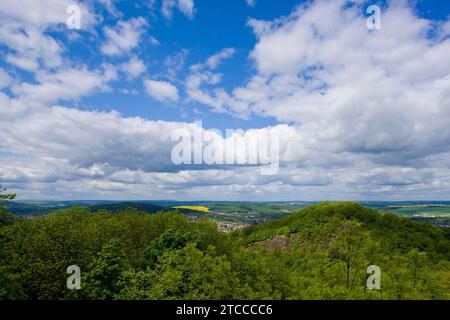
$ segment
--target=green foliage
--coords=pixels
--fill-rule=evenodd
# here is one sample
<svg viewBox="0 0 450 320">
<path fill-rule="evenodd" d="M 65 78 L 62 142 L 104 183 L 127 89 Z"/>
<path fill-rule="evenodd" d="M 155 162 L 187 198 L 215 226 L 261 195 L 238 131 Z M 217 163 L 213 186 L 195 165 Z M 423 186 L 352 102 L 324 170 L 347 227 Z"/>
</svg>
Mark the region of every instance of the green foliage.
<svg viewBox="0 0 450 320">
<path fill-rule="evenodd" d="M 0 184 L 0 203 L 3 203 L 4 201 L 11 200 L 15 199 L 16 195 L 17 194 L 9 194 L 4 192 L 8 190 L 3 188 L 2 188 Z"/>
<path fill-rule="evenodd" d="M 16 194 L 5 193 L 7 189 L 2 188 L 0 184 L 0 228 L 5 225 L 11 224 L 13 221 L 15 216 L 4 209 L 4 204 L 7 200 L 11 200 L 15 199 L 16 195 Z"/>
<path fill-rule="evenodd" d="M 158 262 L 154 269 L 149 269 L 145 272 L 128 272 L 124 277 L 122 283 L 124 287 L 117 298 L 126 299 L 230 299 L 234 297 L 233 293 L 239 285 L 235 274 L 231 269 L 230 263 L 224 256 L 218 256 L 212 247 L 209 248 L 205 251 L 199 250 L 193 242 L 188 242 L 186 245 L 179 249 L 170 250 L 165 252 L 159 257 Z"/>
<path fill-rule="evenodd" d="M 29 220 L 18 220 L 0 228 L 0 298 L 13 299 L 277 299 L 449 299 L 450 275 L 450 243 L 448 230 L 386 214 L 382 214 L 353 203 L 323 203 L 307 207 L 289 216 L 231 233 L 220 232 L 215 224 L 205 219 L 193 221 L 177 213 L 144 214 L 135 208 L 126 208 L 113 214 L 101 209 L 94 213 L 86 209 L 76 207 Z M 367 290 L 366 285 L 367 277 L 366 268 L 370 265 L 380 266 L 382 273 L 381 290 Z M 66 285 L 68 265 L 77 265 L 82 269 L 81 290 L 67 290 Z"/>
<path fill-rule="evenodd" d="M 159 239 L 154 240 L 146 250 L 144 254 L 145 260 L 145 264 L 151 267 L 155 265 L 159 257 L 168 251 L 172 251 L 178 249 L 184 248 L 189 242 L 192 242 L 204 247 L 204 245 L 199 237 L 195 234 L 191 232 L 184 232 L 180 230 L 169 229 L 158 238 Z"/>
<path fill-rule="evenodd" d="M 80 292 L 76 292 L 78 297 L 86 299 L 112 299 L 114 296 L 120 289 L 119 281 L 123 272 L 129 267 L 122 245 L 115 240 L 111 240 L 103 246 L 98 256 L 91 264 L 88 268 L 89 271 L 85 277 L 82 290 Z"/>
</svg>

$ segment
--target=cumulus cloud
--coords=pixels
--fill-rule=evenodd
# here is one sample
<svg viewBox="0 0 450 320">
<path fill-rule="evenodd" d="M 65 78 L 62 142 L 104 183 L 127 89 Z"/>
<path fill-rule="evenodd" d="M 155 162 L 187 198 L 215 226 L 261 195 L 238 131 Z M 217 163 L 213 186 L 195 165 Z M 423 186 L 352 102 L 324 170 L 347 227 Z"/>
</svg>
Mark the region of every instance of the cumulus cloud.
<svg viewBox="0 0 450 320">
<path fill-rule="evenodd" d="M 425 156 L 446 151 L 450 143 L 449 125 L 450 85 L 450 38 L 430 39 L 428 31 L 435 26 L 429 21 L 416 16 L 406 2 L 392 2 L 382 14 L 382 30 L 368 31 L 360 5 L 347 6 L 345 1 L 317 1 L 298 7 L 290 16 L 272 21 L 248 21 L 259 39 L 250 55 L 258 71 L 244 87 L 235 88 L 231 94 L 223 93 L 224 100 L 211 99 L 212 93 L 202 91 L 204 98 L 196 100 L 209 105 L 215 110 L 223 111 L 227 106 L 230 112 L 245 116 L 252 113 L 275 118 L 282 122 L 294 122 L 300 124 L 306 145 L 312 153 L 316 150 L 359 153 L 379 163 L 398 164 L 415 161 Z M 311 146 L 306 141 L 315 141 Z"/>
<path fill-rule="evenodd" d="M 164 0 L 162 1 L 161 12 L 162 14 L 166 19 L 171 20 L 173 16 L 173 12 L 175 8 L 176 8 L 187 17 L 190 19 L 193 19 L 195 12 L 194 1 L 192 0 Z"/>
<path fill-rule="evenodd" d="M 180 71 L 182 71 L 185 66 L 185 62 L 189 52 L 187 49 L 183 49 L 178 52 L 174 54 L 170 55 L 167 56 L 164 60 L 164 64 L 167 68 L 167 74 L 170 78 L 174 79 Z"/>
<path fill-rule="evenodd" d="M 5 54 L 5 58 L 8 63 L 27 71 L 35 72 L 42 68 L 55 68 L 60 67 L 63 63 L 62 55 L 64 48 L 61 43 L 45 33 L 50 30 L 55 30 L 60 27 L 66 28 L 66 22 L 68 17 L 67 8 L 75 3 L 69 0 L 44 0 L 40 1 L 26 0 L 19 0 L 15 1 L 2 1 L 0 4 L 0 43 L 11 49 Z M 93 12 L 91 5 L 84 3 L 78 3 L 77 5 L 80 10 L 81 16 L 81 25 L 84 30 L 91 30 L 92 26 L 97 22 L 98 18 Z"/>
<path fill-rule="evenodd" d="M 142 60 L 135 56 L 132 56 L 128 61 L 122 64 L 121 65 L 121 71 L 125 73 L 130 79 L 135 78 L 139 76 L 143 73 L 145 72 L 146 68 L 145 64 Z"/>
<path fill-rule="evenodd" d="M 225 112 L 224 106 L 227 104 L 230 99 L 229 95 L 223 88 L 215 88 L 212 92 L 204 89 L 204 85 L 209 87 L 217 85 L 221 82 L 222 74 L 215 71 L 224 60 L 232 58 L 235 53 L 234 48 L 225 48 L 208 57 L 204 63 L 193 64 L 190 68 L 190 73 L 186 79 L 185 83 L 188 96 L 191 101 L 195 101 L 213 107 L 214 112 Z"/>
<path fill-rule="evenodd" d="M 140 39 L 145 28 L 147 24 L 144 18 L 140 17 L 136 17 L 126 21 L 120 21 L 113 27 L 105 27 L 104 30 L 106 41 L 101 48 L 101 52 L 107 55 L 118 55 L 126 53 L 138 46 Z"/>
<path fill-rule="evenodd" d="M 223 60 L 231 58 L 234 55 L 235 51 L 233 48 L 227 48 L 223 49 L 217 53 L 211 56 L 206 60 L 205 65 L 211 69 L 214 69 L 218 67 Z"/>
<path fill-rule="evenodd" d="M 61 45 L 51 37 L 44 34 L 37 27 L 31 26 L 26 27 L 26 32 L 24 32 L 21 24 L 14 22 L 0 21 L 0 42 L 12 50 L 6 54 L 5 58 L 7 62 L 22 69 L 29 71 L 35 71 L 39 70 L 41 66 L 47 68 L 54 68 L 62 65 L 62 56 L 61 58 L 62 49 Z"/>
<path fill-rule="evenodd" d="M 30 107 L 34 105 L 46 105 L 50 103 L 54 103 L 59 101 L 76 100 L 82 97 L 90 94 L 98 90 L 107 90 L 107 83 L 116 77 L 116 73 L 114 68 L 106 65 L 103 70 L 90 70 L 85 66 L 78 68 L 70 68 L 62 69 L 56 72 L 42 72 L 37 74 L 36 83 L 23 82 L 14 85 L 11 90 L 22 104 Z"/>
<path fill-rule="evenodd" d="M 18 0 L 14 1 L 2 1 L 0 4 L 0 16 L 5 20 L 20 22 L 22 26 L 34 26 L 40 28 L 46 28 L 52 25 L 65 24 L 68 17 L 67 9 L 69 6 L 74 4 L 74 1 L 68 0 L 42 0 L 38 1 L 30 0 Z M 83 27 L 86 28 L 96 21 L 96 17 L 85 3 L 80 2 L 75 4 L 81 9 L 82 23 Z M 102 3 L 107 1 L 98 1 Z"/>
<path fill-rule="evenodd" d="M 192 0 L 178 0 L 178 7 L 180 11 L 190 19 L 192 19 L 194 16 L 194 9 L 195 11 L 194 5 L 194 1 Z"/>
<path fill-rule="evenodd" d="M 12 77 L 2 68 L 0 68 L 0 89 L 7 87 L 12 83 Z"/>
<path fill-rule="evenodd" d="M 176 102 L 179 98 L 178 91 L 177 87 L 170 83 L 166 81 L 150 80 L 145 80 L 144 83 L 147 93 L 152 97 L 157 100 L 161 102 L 165 102 L 169 101 Z"/>
<path fill-rule="evenodd" d="M 352 153 L 311 153 L 311 149 L 302 147 L 306 145 L 300 126 L 278 125 L 270 129 L 278 131 L 280 139 L 280 168 L 277 175 L 262 176 L 259 166 L 218 166 L 214 165 L 180 166 L 173 163 L 171 157 L 172 150 L 177 141 L 171 140 L 174 130 L 186 130 L 191 133 L 195 126 L 189 123 L 170 122 L 146 120 L 138 117 L 124 117 L 115 112 L 82 111 L 77 109 L 61 107 L 40 107 L 12 119 L 1 118 L 2 137 L 0 149 L 8 151 L 8 156 L 0 157 L 0 180 L 22 190 L 23 196 L 38 197 L 55 194 L 82 197 L 114 198 L 118 190 L 131 198 L 184 197 L 188 198 L 237 199 L 248 197 L 255 199 L 291 199 L 299 197 L 306 199 L 347 198 L 365 195 L 367 199 L 383 196 L 393 199 L 403 196 L 420 197 L 422 191 L 432 192 L 443 198 L 448 187 L 449 175 L 445 168 L 448 164 L 449 154 L 426 158 L 427 166 L 376 166 L 363 155 Z M 225 152 L 237 155 L 245 152 L 241 143 L 230 149 L 226 141 L 231 139 L 215 133 L 208 141 L 226 147 Z M 238 137 L 244 141 L 246 137 L 266 131 L 270 128 L 243 130 Z"/>
<path fill-rule="evenodd" d="M 3 57 L 8 65 L 0 72 L 0 119 L 1 138 L 0 181 L 25 198 L 117 198 L 118 194 L 132 199 L 165 198 L 245 200 L 336 199 L 446 199 L 450 188 L 450 130 L 450 55 L 449 20 L 437 23 L 417 16 L 405 2 L 391 2 L 382 11 L 382 30 L 368 31 L 360 2 L 350 6 L 343 1 L 312 1 L 299 6 L 288 16 L 269 21 L 249 19 L 248 25 L 256 35 L 256 44 L 248 56 L 255 69 L 243 84 L 227 91 L 223 87 L 220 65 L 235 54 L 235 49 L 225 48 L 190 68 L 184 83 L 189 101 L 209 105 L 214 112 L 227 112 L 240 117 L 269 117 L 278 123 L 269 129 L 278 131 L 280 138 L 280 168 L 277 175 L 262 176 L 258 165 L 220 166 L 215 165 L 177 166 L 171 161 L 172 131 L 180 129 L 193 130 L 190 123 L 156 121 L 135 117 L 126 117 L 116 112 L 84 111 L 75 108 L 71 102 L 95 93 L 108 91 L 111 82 L 122 72 L 130 78 L 142 76 L 146 68 L 143 60 L 131 52 L 139 44 L 146 26 L 139 18 L 121 21 L 116 26 L 104 28 L 105 42 L 101 48 L 107 59 L 128 55 L 115 66 L 106 63 L 95 68 L 64 60 L 65 46 L 44 30 L 67 16 L 52 10 L 47 16 L 20 12 L 14 2 L 1 2 L 0 13 L 9 20 L 0 31 L 0 41 L 7 49 Z M 145 79 L 144 86 L 149 96 L 163 103 L 179 103 L 181 94 L 172 79 L 183 70 L 184 58 L 172 56 L 164 65 L 174 72 L 170 81 Z M 163 14 L 170 19 L 175 8 L 191 18 L 195 13 L 193 1 L 167 1 L 163 1 Z M 15 68 L 33 71 L 33 78 L 20 82 L 15 79 Z M 243 130 L 242 138 L 270 128 Z M 218 134 L 213 137 L 214 143 L 223 144 L 225 139 Z M 35 13 L 53 2 L 48 0 Z"/>
<path fill-rule="evenodd" d="M 85 181 L 92 189 L 105 188 L 112 192 L 119 184 L 128 189 L 137 184 L 141 189 L 147 184 L 153 185 L 169 193 L 173 190 L 191 186 L 219 185 L 234 184 L 247 183 L 251 181 L 257 185 L 277 181 L 279 177 L 265 178 L 258 173 L 254 178 L 238 179 L 232 178 L 234 169 L 216 169 L 202 165 L 195 168 L 188 166 L 178 166 L 171 160 L 171 153 L 174 145 L 179 142 L 172 139 L 173 131 L 182 129 L 192 133 L 195 127 L 189 123 L 151 121 L 136 117 L 127 119 L 114 112 L 81 111 L 77 109 L 61 107 L 39 107 L 13 119 L 1 118 L 2 138 L 0 142 L 0 149 L 8 150 L 9 157 L 0 157 L 1 166 L 0 177 L 5 183 L 25 185 L 29 184 L 38 185 L 48 188 L 48 184 L 56 185 L 65 181 L 70 185 L 77 181 Z M 230 148 L 224 137 L 215 134 L 213 142 L 227 147 L 225 153 L 236 154 L 242 153 L 241 146 Z M 293 129 L 283 125 L 276 130 L 289 131 L 293 134 Z M 243 136 L 254 134 L 256 130 L 248 130 Z M 250 168 L 252 175 L 259 171 Z M 245 170 L 237 168 L 244 174 Z M 107 185 L 115 188 L 108 189 Z M 267 129 L 258 129 L 261 132 Z"/>
</svg>

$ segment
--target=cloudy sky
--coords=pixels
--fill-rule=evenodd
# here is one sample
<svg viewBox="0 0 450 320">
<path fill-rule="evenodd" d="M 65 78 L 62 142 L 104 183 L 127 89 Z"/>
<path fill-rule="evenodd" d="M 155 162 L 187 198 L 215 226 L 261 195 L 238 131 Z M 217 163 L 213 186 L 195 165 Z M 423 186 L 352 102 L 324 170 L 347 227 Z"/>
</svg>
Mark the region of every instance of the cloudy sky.
<svg viewBox="0 0 450 320">
<path fill-rule="evenodd" d="M 18 199 L 145 199 L 214 200 L 403 200 L 410 199 L 437 200 L 450 198 L 450 1 L 369 1 L 213 0 L 149 0 L 140 2 L 104 0 L 17 0 L 0 2 L 0 184 L 18 194 Z M 259 166 L 176 166 L 171 159 L 171 150 L 176 143 L 170 139 L 174 130 L 191 127 L 195 120 L 201 120 L 204 129 L 244 129 L 244 135 L 274 130 L 280 134 L 280 169 L 276 175 L 261 175 Z M 367 26 L 369 4 L 381 7 L 381 29 L 370 30 Z M 77 4 L 81 14 L 81 29 L 69 29 L 66 23 L 72 12 L 67 8 Z"/>
</svg>

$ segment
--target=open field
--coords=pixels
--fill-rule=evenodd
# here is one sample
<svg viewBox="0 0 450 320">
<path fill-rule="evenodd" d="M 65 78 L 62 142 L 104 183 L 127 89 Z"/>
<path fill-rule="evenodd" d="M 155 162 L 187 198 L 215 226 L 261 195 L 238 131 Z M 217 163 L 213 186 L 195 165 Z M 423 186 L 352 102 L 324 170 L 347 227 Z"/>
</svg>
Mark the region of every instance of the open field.
<svg viewBox="0 0 450 320">
<path fill-rule="evenodd" d="M 183 209 L 195 211 L 202 212 L 209 212 L 209 208 L 204 206 L 175 206 L 174 209 Z"/>
</svg>

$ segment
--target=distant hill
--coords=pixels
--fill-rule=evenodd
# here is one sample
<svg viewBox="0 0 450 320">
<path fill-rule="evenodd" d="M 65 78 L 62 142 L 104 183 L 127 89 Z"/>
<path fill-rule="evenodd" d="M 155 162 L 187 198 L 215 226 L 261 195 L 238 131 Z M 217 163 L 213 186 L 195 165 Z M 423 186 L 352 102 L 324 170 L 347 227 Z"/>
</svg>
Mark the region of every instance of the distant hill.
<svg viewBox="0 0 450 320">
<path fill-rule="evenodd" d="M 328 242 L 348 227 L 348 221 L 356 224 L 367 237 L 379 242 L 386 251 L 397 250 L 404 252 L 413 249 L 423 250 L 430 256 L 437 256 L 441 259 L 450 259 L 450 230 L 446 228 L 439 228 L 427 223 L 416 221 L 387 212 L 378 212 L 373 209 L 351 202 L 324 203 L 308 206 L 300 211 L 279 219 L 274 220 L 238 231 L 245 243 L 250 244 L 282 236 L 299 237 L 307 240 L 311 243 Z"/>
<path fill-rule="evenodd" d="M 29 202 L 23 202 L 9 201 L 4 204 L 4 206 L 7 211 L 17 215 L 42 215 L 46 214 L 50 211 L 62 209 L 67 209 L 74 205 L 72 203 L 60 202 L 52 202 L 54 201 L 48 202 L 43 201 Z"/>
<path fill-rule="evenodd" d="M 94 212 L 101 210 L 106 210 L 110 212 L 115 213 L 122 210 L 126 208 L 132 208 L 149 213 L 152 213 L 168 211 L 174 211 L 174 209 L 163 207 L 155 204 L 135 202 L 122 202 L 118 203 L 110 203 L 93 205 L 86 207 Z"/>
<path fill-rule="evenodd" d="M 211 220 L 249 224 L 257 224 L 267 221 L 280 218 L 317 202 L 300 202 L 296 201 L 284 202 L 255 202 L 233 201 L 189 201 L 155 200 L 122 201 L 118 200 L 83 200 L 61 201 L 45 201 L 41 200 L 31 201 L 16 200 L 5 203 L 5 209 L 9 212 L 21 216 L 29 215 L 33 216 L 46 214 L 55 210 L 68 209 L 74 206 L 90 209 L 96 211 L 103 209 L 116 212 L 126 207 L 132 207 L 139 210 L 151 213 L 162 211 L 172 211 L 176 208 L 185 215 L 198 218 L 207 215 Z M 440 227 L 450 227 L 450 201 L 403 201 L 399 202 L 381 201 L 368 201 L 361 204 L 381 212 L 391 212 L 396 215 L 411 218 L 409 219 L 430 223 Z M 202 207 L 208 208 L 208 212 L 192 209 Z"/>
<path fill-rule="evenodd" d="M 172 211 L 174 210 L 158 204 L 147 202 L 136 202 L 126 201 L 122 202 L 100 201 L 26 201 L 22 202 L 14 201 L 10 201 L 4 204 L 7 211 L 17 215 L 43 215 L 55 210 L 68 209 L 74 206 L 86 208 L 94 212 L 101 210 L 107 210 L 111 212 L 116 212 L 127 207 L 133 208 L 150 213 L 165 211 Z"/>
</svg>

